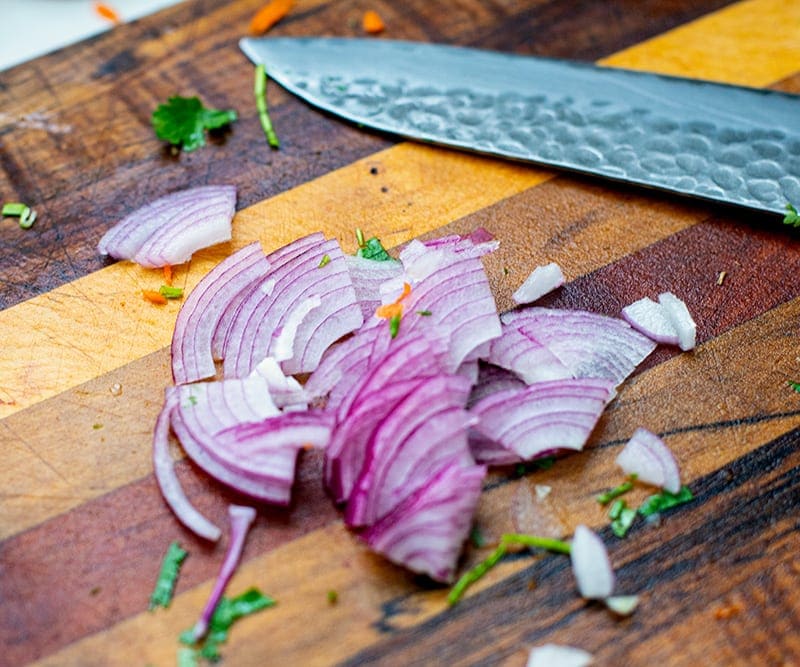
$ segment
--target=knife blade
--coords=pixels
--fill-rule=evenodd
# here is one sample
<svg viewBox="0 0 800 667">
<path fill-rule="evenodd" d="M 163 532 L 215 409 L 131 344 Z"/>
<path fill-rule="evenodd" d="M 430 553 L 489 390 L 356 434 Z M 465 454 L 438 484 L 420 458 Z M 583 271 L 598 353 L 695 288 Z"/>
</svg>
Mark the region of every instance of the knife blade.
<svg viewBox="0 0 800 667">
<path fill-rule="evenodd" d="M 356 123 L 412 139 L 584 173 L 682 194 L 782 214 L 788 203 L 800 203 L 800 96 L 779 92 L 567 61 L 486 51 L 464 47 L 385 40 L 337 38 L 243 38 L 239 46 L 254 63 L 264 64 L 270 77 L 311 104 Z"/>
</svg>

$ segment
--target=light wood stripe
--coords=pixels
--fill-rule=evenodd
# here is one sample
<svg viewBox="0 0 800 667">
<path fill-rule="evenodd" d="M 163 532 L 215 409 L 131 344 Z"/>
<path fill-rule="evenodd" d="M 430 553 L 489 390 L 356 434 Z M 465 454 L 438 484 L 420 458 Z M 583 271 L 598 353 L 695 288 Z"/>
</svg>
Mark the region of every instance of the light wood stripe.
<svg viewBox="0 0 800 667">
<path fill-rule="evenodd" d="M 358 225 L 383 236 L 388 244 L 401 242 L 544 181 L 552 174 L 523 166 L 412 144 L 401 144 L 240 212 L 236 217 L 234 247 L 258 238 L 268 250 L 315 229 L 348 241 L 352 228 Z M 0 417 L 6 416 L 168 345 L 178 303 L 158 308 L 140 299 L 140 289 L 158 287 L 161 276 L 122 262 L 0 312 L 0 332 L 6 348 L 15 352 L 0 359 Z M 800 56 L 800 44 L 787 27 L 800 23 L 800 5 L 776 0 L 750 0 L 713 14 L 605 59 L 606 64 L 703 77 L 756 86 L 768 84 L 794 73 Z M 178 282 L 189 288 L 231 249 L 225 246 L 197 254 L 186 271 L 178 271 Z M 379 177 L 371 177 L 367 171 L 372 164 L 382 170 Z"/>
<path fill-rule="evenodd" d="M 685 484 L 706 475 L 800 425 L 796 395 L 785 387 L 785 376 L 794 365 L 793 324 L 800 315 L 800 298 L 724 334 L 697 349 L 662 364 L 626 383 L 594 438 L 598 446 L 560 460 L 551 470 L 487 491 L 482 497 L 477 519 L 489 537 L 511 529 L 510 501 L 519 484 L 549 484 L 553 517 L 569 535 L 579 522 L 598 527 L 607 524 L 604 510 L 594 501 L 594 495 L 624 479 L 613 460 L 622 444 L 608 444 L 608 437 L 626 437 L 640 424 L 661 432 L 678 459 Z M 255 665 L 267 655 L 284 664 L 331 664 L 381 637 L 375 625 L 382 617 L 382 604 L 408 593 L 392 623 L 397 627 L 411 626 L 446 610 L 445 590 L 423 591 L 405 586 L 393 567 L 371 554 L 337 522 L 253 559 L 241 566 L 229 590 L 234 594 L 253 584 L 278 598 L 280 605 L 236 627 L 223 654 L 234 665 Z M 169 664 L 178 634 L 192 624 L 211 586 L 208 582 L 179 596 L 168 613 L 141 613 L 97 635 L 77 642 L 36 664 L 45 665 L 91 665 L 87 656 L 103 656 L 104 665 L 127 665 L 134 645 L 143 663 Z M 526 561 L 504 563 L 470 594 L 528 565 Z M 309 615 L 314 617 L 313 640 L 306 644 L 281 629 L 307 626 Z M 755 360 L 746 373 L 726 377 L 726 369 L 738 367 L 732 360 L 743 355 Z M 325 594 L 332 588 L 339 592 L 340 604 L 329 608 Z M 638 504 L 648 492 L 642 487 L 628 497 L 631 504 Z M 469 563 L 486 555 L 470 553 Z M 690 429 L 669 434 L 688 425 Z"/>
</svg>

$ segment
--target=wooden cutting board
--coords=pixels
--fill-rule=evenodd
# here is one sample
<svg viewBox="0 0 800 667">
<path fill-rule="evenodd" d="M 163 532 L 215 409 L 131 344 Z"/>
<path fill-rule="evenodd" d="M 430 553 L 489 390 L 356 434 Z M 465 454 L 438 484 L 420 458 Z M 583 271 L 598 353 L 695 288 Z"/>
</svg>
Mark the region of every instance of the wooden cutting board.
<svg viewBox="0 0 800 667">
<path fill-rule="evenodd" d="M 177 188 L 208 183 L 236 183 L 240 197 L 232 243 L 199 253 L 176 273 L 176 284 L 190 289 L 215 262 L 255 238 L 269 251 L 306 232 L 322 230 L 352 251 L 356 226 L 394 246 L 413 237 L 487 227 L 502 243 L 486 263 L 499 307 L 510 308 L 510 295 L 535 264 L 558 261 L 569 282 L 546 303 L 616 314 L 630 301 L 669 290 L 684 298 L 698 323 L 699 347 L 689 354 L 661 348 L 622 389 L 595 431 L 588 450 L 526 475 L 492 471 L 475 522 L 489 541 L 510 528 L 514 495 L 550 486 L 546 510 L 568 536 L 579 522 L 600 530 L 618 575 L 618 592 L 640 594 L 640 609 L 623 621 L 578 598 L 567 558 L 526 552 L 508 556 L 452 610 L 445 602 L 446 591 L 387 563 L 350 536 L 320 487 L 320 457 L 305 456 L 290 510 L 262 507 L 229 594 L 255 585 L 278 599 L 278 606 L 238 622 L 221 651 L 228 665 L 421 664 L 524 664 L 530 647 L 549 641 L 592 651 L 600 665 L 800 665 L 800 566 L 797 509 L 800 492 L 800 396 L 786 382 L 799 379 L 800 254 L 796 234 L 773 217 L 395 140 L 320 114 L 272 84 L 267 95 L 282 149 L 270 151 L 261 133 L 252 96 L 252 68 L 235 45 L 261 0 L 193 0 L 0 74 L 0 199 L 28 201 L 40 214 L 30 231 L 4 219 L 0 232 L 0 452 L 0 665 L 175 665 L 178 633 L 192 625 L 207 597 L 228 538 L 213 548 L 184 531 L 164 505 L 153 479 L 150 458 L 151 431 L 170 377 L 167 347 L 179 303 L 156 307 L 140 298 L 141 289 L 160 286 L 160 273 L 99 259 L 94 247 L 105 229 L 132 209 Z M 800 92 L 800 4 L 781 0 L 713 0 L 421 2 L 302 0 L 273 31 L 276 35 L 361 35 L 360 15 L 375 8 L 388 26 L 382 37 L 449 43 L 560 57 Z M 675 453 L 696 501 L 666 515 L 658 526 L 636 526 L 624 540 L 615 538 L 594 495 L 622 480 L 612 460 L 638 425 L 660 433 Z M 157 104 L 173 94 L 198 95 L 210 106 L 238 109 L 240 120 L 200 151 L 173 155 L 154 137 L 148 119 Z M 190 497 L 204 513 L 224 526 L 227 503 L 240 500 L 181 459 L 177 471 Z M 146 611 L 162 556 L 173 539 L 190 551 L 169 610 Z M 461 571 L 485 557 L 490 549 L 466 545 Z"/>
</svg>

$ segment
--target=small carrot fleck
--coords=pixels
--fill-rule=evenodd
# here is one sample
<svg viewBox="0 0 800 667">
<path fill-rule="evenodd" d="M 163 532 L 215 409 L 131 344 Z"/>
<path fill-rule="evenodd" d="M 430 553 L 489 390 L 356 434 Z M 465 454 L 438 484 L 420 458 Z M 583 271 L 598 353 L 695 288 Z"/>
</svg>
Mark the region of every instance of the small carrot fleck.
<svg viewBox="0 0 800 667">
<path fill-rule="evenodd" d="M 172 286 L 173 282 L 173 271 L 171 265 L 167 264 L 163 266 L 163 273 L 164 281 L 167 286 Z"/>
<path fill-rule="evenodd" d="M 377 34 L 383 32 L 385 29 L 385 25 L 379 14 L 373 10 L 369 10 L 364 13 L 362 20 L 362 26 L 364 31 L 369 34 Z"/>
<path fill-rule="evenodd" d="M 157 291 L 149 290 L 142 290 L 142 294 L 144 298 L 154 304 L 163 305 L 167 303 L 166 297 Z"/>
<path fill-rule="evenodd" d="M 94 11 L 101 17 L 115 24 L 120 24 L 121 20 L 119 14 L 110 6 L 102 2 L 94 2 Z"/>
<path fill-rule="evenodd" d="M 263 34 L 289 13 L 294 0 L 271 0 L 254 15 L 250 24 L 250 32 L 255 35 L 259 35 Z"/>
<path fill-rule="evenodd" d="M 383 319 L 391 319 L 397 317 L 401 317 L 403 312 L 403 305 L 396 301 L 395 303 L 385 304 L 377 308 L 375 313 L 376 317 Z"/>
</svg>

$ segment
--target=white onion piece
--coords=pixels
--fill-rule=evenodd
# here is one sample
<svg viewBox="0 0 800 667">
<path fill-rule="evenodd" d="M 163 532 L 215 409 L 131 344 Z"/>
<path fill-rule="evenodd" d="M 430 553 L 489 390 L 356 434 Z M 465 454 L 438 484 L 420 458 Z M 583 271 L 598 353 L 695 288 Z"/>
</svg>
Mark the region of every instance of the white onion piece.
<svg viewBox="0 0 800 667">
<path fill-rule="evenodd" d="M 208 630 L 209 625 L 214 612 L 241 558 L 245 541 L 251 525 L 256 518 L 256 510 L 252 507 L 233 505 L 229 505 L 229 518 L 231 529 L 231 536 L 221 568 L 207 602 L 201 614 L 200 618 L 192 629 L 195 641 L 202 639 Z"/>
<path fill-rule="evenodd" d="M 652 300 L 647 296 L 623 308 L 621 313 L 623 318 L 635 329 L 655 341 L 660 343 L 678 345 L 678 334 L 671 322 L 667 317 L 666 310 L 661 304 Z"/>
<path fill-rule="evenodd" d="M 307 409 L 309 399 L 302 385 L 293 377 L 285 375 L 276 360 L 268 356 L 253 369 L 253 374 L 258 374 L 265 378 L 270 395 L 277 407 L 283 409 Z"/>
<path fill-rule="evenodd" d="M 643 428 L 637 428 L 623 449 L 616 458 L 616 463 L 628 474 L 635 474 L 638 480 L 660 487 L 671 493 L 677 493 L 681 489 L 680 473 L 677 463 L 671 451 L 660 437 Z"/>
<path fill-rule="evenodd" d="M 212 354 L 212 342 L 214 334 L 223 315 L 230 307 L 231 301 L 250 287 L 254 281 L 265 275 L 269 269 L 269 264 L 258 242 L 254 242 L 229 256 L 204 276 L 184 301 L 177 317 L 171 345 L 172 372 L 175 384 L 184 384 L 215 376 L 216 370 Z"/>
<path fill-rule="evenodd" d="M 255 366 L 268 355 L 274 337 L 287 323 L 288 317 L 297 303 L 310 296 L 319 296 L 320 306 L 311 310 L 298 326 L 294 340 L 292 357 L 282 363 L 283 372 L 290 374 L 310 372 L 315 369 L 324 351 L 336 340 L 359 327 L 363 319 L 339 244 L 335 240 L 325 241 L 321 234 L 314 234 L 266 256 L 271 265 L 268 281 L 254 290 L 241 303 L 227 333 L 224 348 L 224 372 L 227 377 L 243 377 L 250 373 Z"/>
<path fill-rule="evenodd" d="M 696 324 L 691 316 L 685 303 L 673 294 L 668 292 L 659 295 L 659 303 L 664 307 L 667 317 L 677 333 L 679 348 L 686 351 L 693 349 L 696 343 Z"/>
<path fill-rule="evenodd" d="M 425 574 L 437 581 L 449 582 L 453 580 L 457 560 L 469 531 L 486 472 L 486 468 L 482 466 L 469 466 L 453 463 L 445 467 L 429 480 L 427 484 L 408 497 L 386 516 L 363 532 L 362 536 L 372 549 L 386 557 L 391 561 L 419 573 Z"/>
<path fill-rule="evenodd" d="M 491 341 L 487 361 L 500 367 L 512 371 L 527 384 L 554 379 L 571 378 L 574 373 L 547 347 L 521 329 L 514 326 L 503 324 L 501 336 Z"/>
<path fill-rule="evenodd" d="M 615 578 L 605 546 L 600 537 L 585 525 L 577 525 L 572 541 L 570 555 L 573 571 L 581 596 L 587 599 L 604 599 L 612 595 L 615 582 Z"/>
<path fill-rule="evenodd" d="M 175 192 L 160 198 L 127 215 L 104 234 L 98 245 L 98 253 L 121 259 L 129 259 L 147 268 L 155 268 L 167 265 L 175 265 L 188 261 L 195 251 L 231 239 L 231 222 L 235 212 L 236 187 L 227 186 L 202 186 Z"/>
<path fill-rule="evenodd" d="M 191 503 L 186 496 L 174 471 L 174 463 L 169 452 L 169 430 L 171 413 L 177 403 L 177 392 L 170 388 L 166 393 L 165 403 L 158 417 L 154 431 L 153 452 L 154 473 L 161 492 L 167 504 L 182 524 L 197 535 L 212 542 L 218 540 L 221 534 L 220 529 L 199 512 Z"/>
<path fill-rule="evenodd" d="M 524 304 L 533 302 L 560 286 L 564 284 L 565 278 L 558 264 L 554 263 L 549 264 L 536 267 L 517 290 L 512 295 L 512 299 L 518 304 Z"/>
<path fill-rule="evenodd" d="M 571 372 L 574 377 L 601 377 L 613 380 L 618 385 L 656 348 L 656 343 L 633 329 L 623 320 L 585 311 L 548 309 L 539 307 L 530 307 L 523 310 L 509 311 L 502 316 L 503 323 L 515 328 L 553 353 Z"/>
<path fill-rule="evenodd" d="M 593 656 L 588 652 L 578 648 L 567 646 L 551 644 L 546 644 L 541 646 L 533 648 L 530 653 L 527 663 L 527 667 L 586 667 L 591 664 L 593 660 Z"/>
<path fill-rule="evenodd" d="M 380 289 L 382 284 L 402 276 L 403 272 L 402 264 L 396 260 L 376 261 L 357 256 L 345 255 L 345 259 L 358 302 L 362 310 L 362 314 L 365 321 L 372 317 L 382 302 Z"/>
<path fill-rule="evenodd" d="M 445 461 L 457 460 L 466 464 L 473 464 L 467 442 L 467 431 L 473 418 L 464 409 L 470 389 L 470 382 L 465 377 L 441 375 L 418 383 L 393 408 L 368 436 L 363 464 L 348 499 L 345 515 L 346 525 L 357 526 L 372 524 L 387 514 L 406 497 L 425 484 L 429 476 L 439 469 Z"/>
<path fill-rule="evenodd" d="M 475 431 L 526 461 L 558 449 L 579 450 L 583 448 L 606 405 L 614 395 L 613 382 L 602 378 L 579 378 L 536 383 L 519 390 L 512 389 L 495 393 L 479 401 L 469 411 L 479 419 Z M 477 461 L 483 461 L 480 453 L 473 450 Z"/>
<path fill-rule="evenodd" d="M 605 604 L 609 610 L 620 616 L 628 616 L 632 614 L 638 606 L 639 602 L 639 596 L 635 595 L 621 595 L 617 596 L 612 596 L 605 598 Z"/>
</svg>

